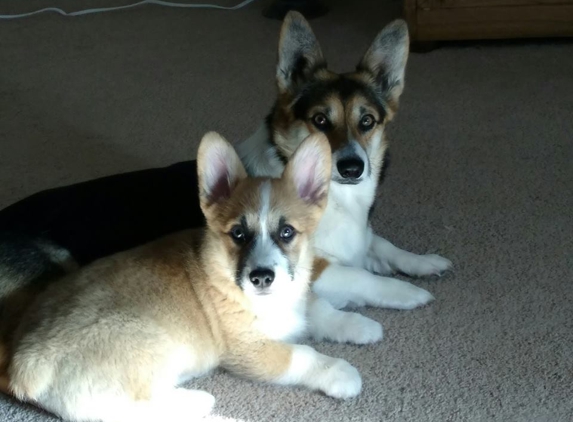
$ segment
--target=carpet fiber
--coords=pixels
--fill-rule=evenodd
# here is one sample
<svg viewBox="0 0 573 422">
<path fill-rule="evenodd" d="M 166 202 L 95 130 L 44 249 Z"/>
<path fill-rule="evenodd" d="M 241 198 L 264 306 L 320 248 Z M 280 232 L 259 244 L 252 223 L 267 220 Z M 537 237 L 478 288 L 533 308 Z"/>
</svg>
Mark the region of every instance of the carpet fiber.
<svg viewBox="0 0 573 422">
<path fill-rule="evenodd" d="M 405 90 L 397 120 L 389 128 L 392 162 L 380 192 L 372 223 L 378 232 L 408 251 L 441 253 L 455 262 L 456 271 L 439 280 L 414 280 L 435 295 L 436 301 L 425 308 L 407 312 L 368 309 L 363 312 L 385 325 L 385 339 L 379 344 L 363 347 L 322 343 L 315 345 L 319 351 L 349 360 L 363 375 L 363 392 L 359 398 L 342 403 L 309 391 L 254 384 L 219 371 L 192 384 L 213 393 L 218 400 L 212 420 L 267 421 L 496 421 L 553 422 L 573 420 L 573 164 L 573 43 L 533 41 L 448 45 L 427 54 L 411 54 Z M 0 208 L 39 190 L 125 171 L 165 165 L 194 157 L 201 134 L 216 129 L 234 141 L 251 133 L 274 101 L 274 67 L 280 22 L 261 18 L 262 0 L 243 9 L 232 12 L 145 7 L 130 11 L 73 18 L 48 15 L 0 23 Z M 332 13 L 311 23 L 333 70 L 351 70 L 378 30 L 400 13 L 400 2 L 331 0 Z M 55 421 L 51 416 L 0 395 L 0 421 Z M 15 12 L 58 3 L 73 11 L 78 1 L 0 1 L 0 12 Z M 115 0 L 82 2 L 86 5 L 120 4 Z"/>
</svg>

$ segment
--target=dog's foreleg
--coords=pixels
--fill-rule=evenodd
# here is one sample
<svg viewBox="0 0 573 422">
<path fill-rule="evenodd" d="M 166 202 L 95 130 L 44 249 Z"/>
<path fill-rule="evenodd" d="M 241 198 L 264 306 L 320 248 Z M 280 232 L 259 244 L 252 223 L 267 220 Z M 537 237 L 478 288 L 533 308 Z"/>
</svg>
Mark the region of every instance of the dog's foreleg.
<svg viewBox="0 0 573 422">
<path fill-rule="evenodd" d="M 380 236 L 374 235 L 368 253 L 365 263 L 365 268 L 369 271 L 381 274 L 386 274 L 398 272 L 411 276 L 419 277 L 424 276 L 440 276 L 452 267 L 452 263 L 447 259 L 435 254 L 419 255 L 403 250 L 395 246 L 390 242 Z"/>
<path fill-rule="evenodd" d="M 234 373 L 259 381 L 270 382 L 283 385 L 297 385 L 324 392 L 328 396 L 341 399 L 351 398 L 359 394 L 361 389 L 361 378 L 357 370 L 345 360 L 333 358 L 319 353 L 311 347 L 303 345 L 291 345 L 270 340 L 262 340 L 252 345 L 243 345 L 233 348 L 235 355 L 226 359 L 223 363 L 224 367 Z M 236 354 L 241 349 L 240 356 Z"/>
<path fill-rule="evenodd" d="M 332 264 L 323 270 L 312 286 L 313 291 L 320 297 L 325 299 L 336 308 L 340 309 L 350 305 L 355 306 L 371 306 L 395 309 L 412 309 L 426 304 L 433 300 L 433 296 L 429 292 L 410 283 L 393 278 L 378 276 L 362 268 L 351 267 Z"/>
<path fill-rule="evenodd" d="M 381 340 L 383 336 L 383 329 L 380 323 L 354 312 L 346 312 L 335 309 L 328 301 L 313 294 L 308 306 L 308 314 L 309 332 L 312 337 L 317 340 L 328 340 L 342 343 L 367 344 L 376 342 Z"/>
</svg>

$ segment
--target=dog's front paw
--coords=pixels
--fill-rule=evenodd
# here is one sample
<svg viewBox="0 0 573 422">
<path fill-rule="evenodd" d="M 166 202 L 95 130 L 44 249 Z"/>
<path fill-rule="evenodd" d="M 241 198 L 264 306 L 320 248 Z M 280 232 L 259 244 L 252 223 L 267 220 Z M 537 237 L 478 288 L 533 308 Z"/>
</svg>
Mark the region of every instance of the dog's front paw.
<svg viewBox="0 0 573 422">
<path fill-rule="evenodd" d="M 380 341 L 383 337 L 383 328 L 381 324 L 360 314 L 351 312 L 346 312 L 342 322 L 338 328 L 336 341 L 357 344 L 368 344 Z"/>
<path fill-rule="evenodd" d="M 339 399 L 346 399 L 354 397 L 360 393 L 362 384 L 361 377 L 357 369 L 355 368 L 346 361 L 341 359 L 335 359 L 333 364 L 326 369 L 322 380 L 322 391 L 329 396 Z"/>
<path fill-rule="evenodd" d="M 388 278 L 383 278 L 383 280 L 379 286 L 379 291 L 377 295 L 379 302 L 379 306 L 393 309 L 410 310 L 427 304 L 434 299 L 433 295 L 427 291 L 410 283 L 396 279 Z"/>
<path fill-rule="evenodd" d="M 452 262 L 449 260 L 438 255 L 433 254 L 423 255 L 417 255 L 409 252 L 405 252 L 396 257 L 394 264 L 397 270 L 412 277 L 437 276 L 441 276 L 447 271 L 452 268 Z"/>
</svg>

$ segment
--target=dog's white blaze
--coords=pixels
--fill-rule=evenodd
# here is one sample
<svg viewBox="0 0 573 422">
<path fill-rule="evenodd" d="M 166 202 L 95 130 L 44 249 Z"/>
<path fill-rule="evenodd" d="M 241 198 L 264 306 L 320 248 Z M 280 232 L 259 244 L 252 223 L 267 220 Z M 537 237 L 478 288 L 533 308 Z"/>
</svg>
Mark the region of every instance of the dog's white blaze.
<svg viewBox="0 0 573 422">
<path fill-rule="evenodd" d="M 271 182 L 267 180 L 261 186 L 260 198 L 261 200 L 259 212 L 261 224 L 263 227 L 263 229 L 266 229 L 266 224 L 270 210 L 271 183 Z"/>
<path fill-rule="evenodd" d="M 259 211 L 260 233 L 255 250 L 255 255 L 261 255 L 259 256 L 267 255 L 270 238 L 268 226 L 268 221 L 270 210 L 270 204 L 271 186 L 270 181 L 266 181 L 261 185 L 260 192 L 260 206 Z"/>
<path fill-rule="evenodd" d="M 273 270 L 278 274 L 277 267 L 283 267 L 283 269 L 288 270 L 288 264 L 277 245 L 272 240 L 269 230 L 269 215 L 271 211 L 270 201 L 271 191 L 271 185 L 270 181 L 266 181 L 261 186 L 260 191 L 259 224 L 259 233 L 255 241 L 255 245 L 250 255 L 247 265 L 251 270 L 258 268 L 267 268 Z"/>
</svg>

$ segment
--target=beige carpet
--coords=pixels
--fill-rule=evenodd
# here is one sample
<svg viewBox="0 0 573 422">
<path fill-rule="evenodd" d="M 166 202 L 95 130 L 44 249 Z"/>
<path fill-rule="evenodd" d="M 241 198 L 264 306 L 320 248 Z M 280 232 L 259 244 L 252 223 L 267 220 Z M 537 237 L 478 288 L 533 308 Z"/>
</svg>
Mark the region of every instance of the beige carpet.
<svg viewBox="0 0 573 422">
<path fill-rule="evenodd" d="M 382 343 L 367 347 L 317 343 L 318 350 L 350 360 L 361 371 L 365 383 L 361 397 L 342 403 L 305 390 L 258 385 L 219 372 L 194 383 L 217 396 L 216 417 L 247 421 L 436 421 L 564 422 L 573 420 L 573 46 L 571 42 L 533 42 L 450 45 L 428 54 L 411 56 L 401 111 L 390 131 L 393 160 L 374 215 L 375 228 L 397 244 L 415 252 L 439 252 L 456 262 L 456 272 L 439 281 L 415 281 L 438 298 L 430 307 L 409 312 L 366 309 L 365 314 L 382 322 L 387 332 Z M 258 1 L 245 9 L 233 12 L 166 9 L 148 6 L 134 11 L 76 18 L 45 15 L 18 21 L 0 21 L 0 207 L 42 189 L 124 171 L 163 165 L 194 157 L 199 138 L 207 130 L 217 130 L 235 140 L 252 132 L 273 101 L 273 78 L 279 22 L 263 19 L 259 12 L 266 2 Z M 332 13 L 312 23 L 334 70 L 351 69 L 378 30 L 400 12 L 400 4 L 369 0 L 351 1 L 332 0 Z M 1 396 L 0 421 L 49 421 L 52 417 Z M 0 11 L 14 11 L 52 3 L 75 7 L 96 2 L 0 0 Z"/>
</svg>

